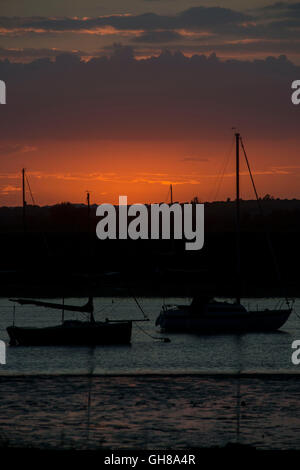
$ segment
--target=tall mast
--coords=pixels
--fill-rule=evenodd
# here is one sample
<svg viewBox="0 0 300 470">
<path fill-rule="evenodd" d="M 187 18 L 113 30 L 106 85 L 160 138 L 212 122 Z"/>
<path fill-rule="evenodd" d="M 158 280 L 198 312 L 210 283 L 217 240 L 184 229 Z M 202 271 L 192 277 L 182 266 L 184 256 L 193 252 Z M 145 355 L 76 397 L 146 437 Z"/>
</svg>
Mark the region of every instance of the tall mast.
<svg viewBox="0 0 300 470">
<path fill-rule="evenodd" d="M 172 183 L 170 186 L 170 196 L 171 204 L 173 204 L 173 192 Z"/>
<path fill-rule="evenodd" d="M 90 235 L 90 193 L 91 192 L 87 191 L 87 208 L 88 224 L 88 232 Z"/>
<path fill-rule="evenodd" d="M 25 233 L 26 229 L 26 201 L 25 184 L 25 168 L 23 168 L 22 171 L 22 196 L 23 214 L 23 230 Z"/>
<path fill-rule="evenodd" d="M 240 305 L 241 297 L 241 271 L 240 248 L 240 180 L 239 176 L 240 171 L 239 164 L 239 159 L 240 137 L 240 133 L 235 133 L 236 141 L 236 225 L 237 223 L 236 232 L 236 263 L 237 261 L 236 270 L 237 282 L 236 287 L 237 291 L 236 292 L 236 303 Z"/>
<path fill-rule="evenodd" d="M 88 267 L 89 273 L 91 270 L 91 262 L 93 253 L 92 252 L 92 242 L 93 240 L 91 230 L 90 210 L 90 193 L 91 192 L 87 191 L 87 206 L 88 226 L 88 241 L 90 245 L 89 248 L 90 254 L 89 258 Z M 91 323 L 95 323 L 95 321 L 93 313 L 93 298 L 90 294 L 89 301 L 91 305 L 90 317 L 90 321 Z"/>
<path fill-rule="evenodd" d="M 62 301 L 62 325 L 64 322 L 64 304 L 65 304 L 64 300 L 65 300 L 63 296 Z"/>
<path fill-rule="evenodd" d="M 90 214 L 90 194 L 88 190 L 87 192 L 87 199 L 88 213 L 88 218 Z"/>
</svg>

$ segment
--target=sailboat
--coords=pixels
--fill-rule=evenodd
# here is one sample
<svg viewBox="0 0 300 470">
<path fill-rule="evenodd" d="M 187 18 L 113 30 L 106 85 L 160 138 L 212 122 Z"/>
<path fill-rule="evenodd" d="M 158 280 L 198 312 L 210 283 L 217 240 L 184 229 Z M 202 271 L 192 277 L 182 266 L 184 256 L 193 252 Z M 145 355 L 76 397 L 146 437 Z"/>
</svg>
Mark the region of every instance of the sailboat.
<svg viewBox="0 0 300 470">
<path fill-rule="evenodd" d="M 15 346 L 34 346 L 38 345 L 42 346 L 57 345 L 63 346 L 70 345 L 95 345 L 118 344 L 129 344 L 131 340 L 132 324 L 133 320 L 106 320 L 101 322 L 95 321 L 94 314 L 93 298 L 90 296 L 88 302 L 82 306 L 68 305 L 42 301 L 38 300 L 22 298 L 10 299 L 10 301 L 23 305 L 32 305 L 54 309 L 60 309 L 62 312 L 62 323 L 58 325 L 41 328 L 23 327 L 15 326 L 14 321 L 12 326 L 7 327 L 7 332 L 10 338 L 10 345 Z M 64 321 L 64 311 L 69 311 L 85 313 L 90 315 L 89 321 L 71 320 Z M 25 186 L 26 180 L 25 169 L 22 169 L 22 176 L 23 220 L 24 234 L 26 231 L 26 199 Z M 88 216 L 90 213 L 90 199 L 89 192 L 87 196 L 88 210 Z M 143 320 L 134 320 L 135 321 L 145 321 Z"/>
<path fill-rule="evenodd" d="M 54 326 L 39 328 L 11 326 L 7 328 L 7 332 L 10 338 L 10 346 L 43 346 L 88 345 L 125 344 L 129 344 L 131 340 L 132 320 L 119 321 L 117 320 L 107 320 L 103 322 L 95 321 L 94 315 L 93 300 L 91 296 L 84 306 L 67 305 L 28 299 L 10 299 L 11 301 L 24 305 L 31 305 L 40 306 L 52 309 L 59 309 L 63 311 L 69 311 L 87 313 L 91 314 L 89 321 L 71 320 L 62 321 L 62 324 Z"/>
<path fill-rule="evenodd" d="M 239 133 L 235 133 L 236 147 L 236 208 L 237 230 L 237 284 L 236 289 L 237 293 L 235 302 L 216 301 L 210 296 L 201 295 L 194 297 L 190 305 L 164 305 L 156 321 L 156 326 L 160 326 L 164 331 L 191 332 L 196 332 L 201 334 L 230 333 L 263 332 L 275 331 L 282 327 L 288 319 L 292 311 L 292 308 L 288 299 L 286 297 L 287 308 L 283 309 L 270 310 L 268 309 L 249 311 L 241 304 L 241 287 L 240 283 L 241 275 L 240 246 L 240 174 L 239 170 L 240 166 L 240 145 L 242 145 L 248 168 L 257 199 L 259 200 L 243 143 Z"/>
</svg>

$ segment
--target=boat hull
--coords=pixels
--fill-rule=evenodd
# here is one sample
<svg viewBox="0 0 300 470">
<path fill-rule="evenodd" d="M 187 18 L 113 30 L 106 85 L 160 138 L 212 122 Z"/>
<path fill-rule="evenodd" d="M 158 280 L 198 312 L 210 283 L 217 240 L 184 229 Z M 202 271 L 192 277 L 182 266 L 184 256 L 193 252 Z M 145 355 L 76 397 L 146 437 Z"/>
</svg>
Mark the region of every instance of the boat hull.
<svg viewBox="0 0 300 470">
<path fill-rule="evenodd" d="M 218 313 L 198 315 L 190 312 L 186 309 L 181 311 L 162 311 L 157 319 L 156 324 L 166 331 L 198 333 L 199 334 L 211 334 L 259 332 L 266 332 L 275 331 L 282 327 L 289 317 L 291 313 L 291 309 L 279 310 L 269 310 L 244 312 L 239 314 L 233 313 Z"/>
<path fill-rule="evenodd" d="M 130 344 L 131 340 L 132 325 L 132 321 L 116 322 L 108 322 L 98 322 L 94 323 L 86 322 L 65 322 L 64 324 L 52 327 L 40 328 L 30 328 L 11 326 L 7 328 L 7 332 L 10 338 L 10 345 L 17 346 L 66 346 L 91 345 Z"/>
</svg>

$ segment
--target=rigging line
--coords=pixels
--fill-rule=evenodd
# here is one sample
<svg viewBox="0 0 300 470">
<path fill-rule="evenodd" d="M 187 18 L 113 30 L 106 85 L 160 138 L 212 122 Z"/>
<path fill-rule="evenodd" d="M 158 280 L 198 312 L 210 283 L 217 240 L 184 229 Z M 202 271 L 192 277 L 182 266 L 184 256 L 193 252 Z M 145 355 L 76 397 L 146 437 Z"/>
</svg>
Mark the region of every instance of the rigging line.
<svg viewBox="0 0 300 470">
<path fill-rule="evenodd" d="M 298 319 L 300 319 L 300 317 L 296 310 L 294 310 L 295 313 Z"/>
<path fill-rule="evenodd" d="M 169 200 L 170 189 L 169 187 L 165 200 L 164 198 L 164 203 L 167 203 Z"/>
<path fill-rule="evenodd" d="M 29 190 L 33 205 L 37 205 L 36 204 L 31 188 L 27 174 L 25 174 L 25 177 Z M 50 252 L 50 248 L 46 237 L 45 232 L 43 232 L 43 238 L 46 249 L 49 255 L 51 254 Z"/>
<path fill-rule="evenodd" d="M 104 306 L 102 307 L 98 310 L 93 313 L 97 314 L 107 311 L 106 308 L 107 310 L 108 306 Z M 114 307 L 115 306 L 109 306 L 108 314 L 109 313 L 111 313 Z"/>
<path fill-rule="evenodd" d="M 35 205 L 35 201 L 32 193 L 29 181 L 26 174 L 25 175 L 26 181 L 28 186 L 32 201 L 33 205 Z"/>
<path fill-rule="evenodd" d="M 229 149 L 227 153 L 225 153 L 223 167 L 220 167 L 219 173 L 217 177 L 216 178 L 217 182 L 216 187 L 217 185 L 216 190 L 214 196 L 212 199 L 212 200 L 216 200 L 220 190 L 222 182 L 223 182 L 224 176 L 227 166 L 229 162 L 230 156 L 232 152 L 233 146 L 235 141 L 233 136 Z"/>
<path fill-rule="evenodd" d="M 119 299 L 118 300 L 114 300 L 114 302 L 113 303 L 109 305 L 105 305 L 100 308 L 99 310 L 95 311 L 95 314 L 98 314 L 103 312 L 108 311 L 108 314 L 112 313 L 116 306 L 117 306 L 123 301 Z M 106 310 L 107 309 L 109 310 Z"/>
<path fill-rule="evenodd" d="M 155 340 L 161 341 L 167 343 L 171 342 L 169 338 L 167 337 L 156 337 L 145 331 L 141 326 L 136 323 L 135 322 L 135 326 L 141 330 L 144 334 Z"/>
<path fill-rule="evenodd" d="M 145 319 L 148 319 L 148 317 L 145 313 L 139 302 L 135 296 L 133 295 L 135 294 L 132 294 L 135 302 L 142 313 Z"/>
<path fill-rule="evenodd" d="M 145 319 L 149 320 L 148 316 L 147 316 L 139 302 L 134 294 L 133 289 L 131 287 L 127 286 L 128 292 L 130 293 L 138 307 L 142 313 L 144 317 L 144 319 Z"/>
<path fill-rule="evenodd" d="M 273 247 L 271 240 L 269 231 L 266 228 L 265 223 L 264 225 L 265 229 L 265 233 L 271 254 L 279 283 L 282 285 L 282 288 L 284 292 L 284 296 L 287 304 L 290 309 L 290 302 L 288 298 L 286 290 L 286 286 L 283 285 L 283 283 L 278 263 Z M 264 217 L 264 212 L 261 204 L 253 177 L 249 162 L 247 155 L 242 138 L 240 135 L 240 140 L 247 166 L 254 191 L 257 201 L 260 213 L 261 216 Z"/>
</svg>

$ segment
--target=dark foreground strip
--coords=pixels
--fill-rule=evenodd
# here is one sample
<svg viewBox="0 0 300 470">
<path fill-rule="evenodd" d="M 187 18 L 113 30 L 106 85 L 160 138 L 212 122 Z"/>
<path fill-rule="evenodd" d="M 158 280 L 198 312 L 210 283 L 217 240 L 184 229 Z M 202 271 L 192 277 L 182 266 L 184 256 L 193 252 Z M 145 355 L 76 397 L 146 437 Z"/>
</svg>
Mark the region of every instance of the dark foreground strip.
<svg viewBox="0 0 300 470">
<path fill-rule="evenodd" d="M 235 444 L 230 444 L 222 448 L 218 447 L 199 449 L 173 450 L 125 450 L 110 449 L 92 450 L 70 450 L 0 447 L 0 457 L 2 462 L 6 461 L 11 469 L 17 463 L 22 462 L 22 466 L 37 468 L 46 465 L 67 463 L 69 467 L 74 464 L 78 469 L 80 464 L 86 468 L 89 464 L 98 469 L 117 467 L 122 468 L 153 468 L 160 466 L 167 468 L 204 468 L 213 464 L 221 464 L 223 469 L 226 462 L 231 468 L 240 467 L 245 463 L 250 464 L 264 464 L 279 463 L 287 465 L 291 458 L 299 458 L 300 450 L 259 450 L 251 446 Z"/>
</svg>

